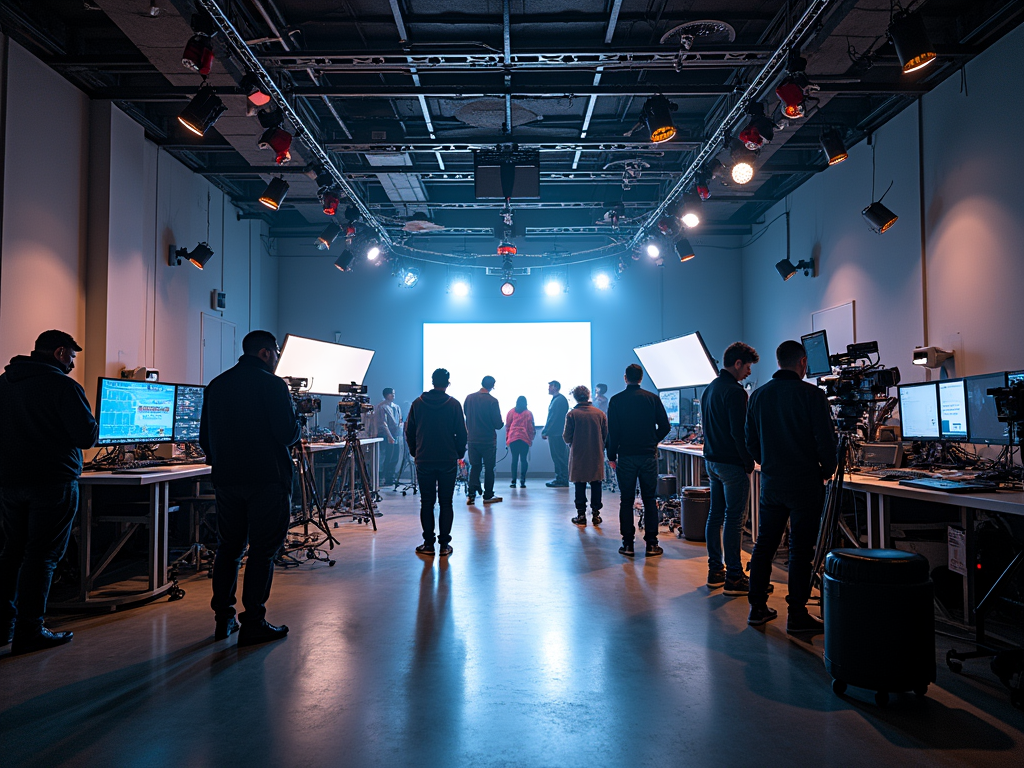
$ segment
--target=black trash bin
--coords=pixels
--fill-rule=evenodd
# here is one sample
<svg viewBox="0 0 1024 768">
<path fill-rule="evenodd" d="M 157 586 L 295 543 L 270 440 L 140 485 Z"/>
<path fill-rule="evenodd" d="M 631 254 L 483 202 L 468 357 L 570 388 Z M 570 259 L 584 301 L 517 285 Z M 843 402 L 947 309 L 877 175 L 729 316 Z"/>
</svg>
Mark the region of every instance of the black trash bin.
<svg viewBox="0 0 1024 768">
<path fill-rule="evenodd" d="M 681 515 L 681 529 L 682 537 L 689 541 L 703 542 L 706 538 L 706 527 L 710 506 L 710 488 L 704 487 L 685 487 L 683 491 L 683 495 Z"/>
<path fill-rule="evenodd" d="M 910 690 L 922 696 L 936 677 L 933 590 L 927 559 L 920 555 L 889 549 L 835 549 L 826 557 L 823 594 L 824 608 L 824 658 L 827 671 L 833 678 L 833 691 L 841 695 L 848 685 L 876 691 L 876 703 L 884 706 L 890 693 Z"/>
</svg>

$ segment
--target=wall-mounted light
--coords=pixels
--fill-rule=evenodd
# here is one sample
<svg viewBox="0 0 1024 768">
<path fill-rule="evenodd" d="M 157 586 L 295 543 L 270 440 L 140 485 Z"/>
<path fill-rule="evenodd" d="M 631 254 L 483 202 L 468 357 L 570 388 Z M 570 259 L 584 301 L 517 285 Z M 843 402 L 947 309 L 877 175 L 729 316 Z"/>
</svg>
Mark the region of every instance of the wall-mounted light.
<svg viewBox="0 0 1024 768">
<path fill-rule="evenodd" d="M 813 260 L 801 260 L 794 264 L 787 258 L 778 262 L 775 266 L 776 269 L 784 281 L 787 281 L 795 275 L 799 271 L 803 271 L 805 276 L 813 276 L 815 266 Z"/>
<path fill-rule="evenodd" d="M 916 365 L 932 369 L 938 368 L 954 357 L 954 352 L 945 350 L 934 346 L 927 347 L 918 347 L 913 350 L 912 363 Z"/>
<path fill-rule="evenodd" d="M 188 130 L 198 136 L 203 136 L 217 121 L 226 109 L 226 107 L 211 86 L 203 85 L 189 103 L 178 116 L 179 123 Z"/>
<path fill-rule="evenodd" d="M 179 266 L 183 260 L 187 260 L 201 270 L 202 270 L 215 253 L 206 242 L 201 242 L 190 252 L 184 247 L 176 249 L 174 245 L 170 245 L 168 263 L 171 266 Z"/>
<path fill-rule="evenodd" d="M 282 177 L 275 177 L 269 183 L 266 189 L 259 199 L 260 203 L 273 210 L 278 210 L 286 197 L 289 187 L 288 183 L 284 181 Z"/>
</svg>

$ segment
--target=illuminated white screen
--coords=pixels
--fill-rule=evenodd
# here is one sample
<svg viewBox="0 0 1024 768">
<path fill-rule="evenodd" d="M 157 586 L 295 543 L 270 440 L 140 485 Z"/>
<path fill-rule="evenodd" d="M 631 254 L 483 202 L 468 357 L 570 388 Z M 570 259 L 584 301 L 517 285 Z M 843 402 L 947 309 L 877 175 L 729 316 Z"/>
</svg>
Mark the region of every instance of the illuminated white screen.
<svg viewBox="0 0 1024 768">
<path fill-rule="evenodd" d="M 710 359 L 699 334 L 697 332 L 665 341 L 639 347 L 633 348 L 653 385 L 659 389 L 672 389 L 707 385 L 719 375 L 717 368 Z"/>
<path fill-rule="evenodd" d="M 489 375 L 497 380 L 492 394 L 499 400 L 502 418 L 514 406 L 518 396 L 525 396 L 538 425 L 543 425 L 550 400 L 547 390 L 549 380 L 558 380 L 561 385 L 561 393 L 574 405 L 570 390 L 581 383 L 591 388 L 591 323 L 424 323 L 423 331 L 424 390 L 432 389 L 431 374 L 436 368 L 445 368 L 450 372 L 451 385 L 446 392 L 463 403 L 467 395 L 480 389 L 482 377 Z"/>
<path fill-rule="evenodd" d="M 361 385 L 374 354 L 373 351 L 288 334 L 283 345 L 280 359 L 275 372 L 279 377 L 299 377 L 308 379 L 309 389 L 313 394 L 338 395 L 338 385 L 354 382 Z"/>
<path fill-rule="evenodd" d="M 937 439 L 940 435 L 939 414 L 937 392 L 935 383 L 922 384 L 899 387 L 898 391 L 902 434 L 905 439 Z"/>
<path fill-rule="evenodd" d="M 939 382 L 939 404 L 941 419 L 941 427 L 942 437 L 951 439 L 962 438 L 966 439 L 968 433 L 967 418 L 966 388 L 963 380 L 948 382 Z"/>
</svg>

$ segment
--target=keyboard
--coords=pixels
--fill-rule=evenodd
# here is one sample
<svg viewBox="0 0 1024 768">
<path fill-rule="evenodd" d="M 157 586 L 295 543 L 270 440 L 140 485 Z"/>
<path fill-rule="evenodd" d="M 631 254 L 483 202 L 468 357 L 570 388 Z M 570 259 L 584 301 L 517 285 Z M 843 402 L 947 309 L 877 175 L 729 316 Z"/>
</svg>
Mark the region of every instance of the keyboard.
<svg viewBox="0 0 1024 768">
<path fill-rule="evenodd" d="M 998 490 L 997 484 L 971 480 L 954 480 L 942 478 L 919 478 L 900 480 L 898 484 L 909 487 L 943 491 L 949 493 L 961 493 L 992 492 Z"/>
<path fill-rule="evenodd" d="M 185 462 L 170 460 L 143 460 L 128 463 L 125 465 L 109 470 L 113 473 L 120 474 L 144 474 L 154 472 L 178 471 L 189 469 L 196 466 L 201 466 L 206 462 L 191 461 Z"/>
<path fill-rule="evenodd" d="M 900 469 L 885 469 L 864 472 L 860 473 L 885 482 L 893 482 L 925 478 L 930 478 L 931 474 L 922 470 Z"/>
</svg>

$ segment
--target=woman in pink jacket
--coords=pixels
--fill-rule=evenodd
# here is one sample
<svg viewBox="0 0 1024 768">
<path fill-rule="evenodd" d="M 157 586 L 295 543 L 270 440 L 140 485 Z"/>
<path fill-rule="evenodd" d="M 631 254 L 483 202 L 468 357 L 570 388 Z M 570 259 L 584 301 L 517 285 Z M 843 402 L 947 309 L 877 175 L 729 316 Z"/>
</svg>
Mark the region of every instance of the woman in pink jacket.
<svg viewBox="0 0 1024 768">
<path fill-rule="evenodd" d="M 510 487 L 516 487 L 517 467 L 521 464 L 520 488 L 526 488 L 525 482 L 528 464 L 527 454 L 535 436 L 535 427 L 533 414 L 527 409 L 527 399 L 523 396 L 518 396 L 516 406 L 508 412 L 505 420 L 506 436 L 506 443 L 510 450 L 512 458 L 512 475 Z"/>
</svg>

